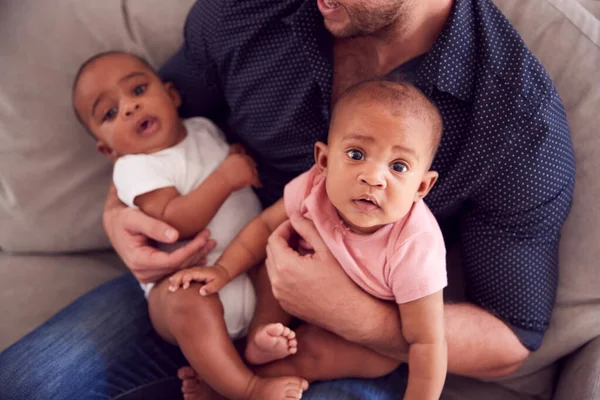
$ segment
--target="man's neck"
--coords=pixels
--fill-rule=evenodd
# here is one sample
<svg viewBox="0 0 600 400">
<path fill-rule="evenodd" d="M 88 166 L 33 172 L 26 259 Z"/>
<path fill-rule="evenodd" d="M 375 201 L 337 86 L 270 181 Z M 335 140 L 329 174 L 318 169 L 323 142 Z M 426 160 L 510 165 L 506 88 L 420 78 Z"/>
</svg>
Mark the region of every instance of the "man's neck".
<svg viewBox="0 0 600 400">
<path fill-rule="evenodd" d="M 376 62 L 376 73 L 379 77 L 385 75 L 403 63 L 430 50 L 441 33 L 450 14 L 454 0 L 419 0 L 410 3 L 409 7 L 397 21 L 378 32 L 372 35 L 348 40 L 359 46 L 372 49 L 372 56 Z"/>
</svg>

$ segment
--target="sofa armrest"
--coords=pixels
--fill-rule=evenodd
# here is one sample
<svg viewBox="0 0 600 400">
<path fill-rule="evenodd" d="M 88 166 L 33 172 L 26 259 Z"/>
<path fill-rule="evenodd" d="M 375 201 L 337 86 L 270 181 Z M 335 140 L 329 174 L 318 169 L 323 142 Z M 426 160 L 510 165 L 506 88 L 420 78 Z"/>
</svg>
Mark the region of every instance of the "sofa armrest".
<svg viewBox="0 0 600 400">
<path fill-rule="evenodd" d="M 563 360 L 561 371 L 558 379 L 556 391 L 553 400 L 600 400 L 600 337 L 597 337 Z"/>
</svg>

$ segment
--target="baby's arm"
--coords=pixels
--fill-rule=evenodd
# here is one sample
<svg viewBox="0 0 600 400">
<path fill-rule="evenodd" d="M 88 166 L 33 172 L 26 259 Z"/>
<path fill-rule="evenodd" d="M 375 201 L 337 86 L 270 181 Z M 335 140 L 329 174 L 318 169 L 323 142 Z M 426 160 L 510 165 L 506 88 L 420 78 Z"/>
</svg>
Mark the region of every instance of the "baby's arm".
<svg viewBox="0 0 600 400">
<path fill-rule="evenodd" d="M 190 238 L 205 228 L 231 193 L 250 185 L 259 186 L 258 174 L 254 162 L 248 155 L 239 152 L 230 154 L 213 173 L 206 178 L 198 187 L 188 194 L 183 196 L 173 187 L 162 188 L 137 196 L 134 200 L 134 204 L 147 214 L 169 224 L 179 231 L 179 238 Z"/>
<path fill-rule="evenodd" d="M 423 399 L 439 399 L 445 379 L 447 368 L 447 347 L 444 332 L 443 301 L 442 290 L 433 294 L 404 304 L 399 305 L 400 314 L 402 322 L 402 332 L 409 345 L 409 352 L 408 359 L 409 371 L 408 384 L 404 399 L 408 400 Z"/>
<path fill-rule="evenodd" d="M 209 295 L 216 292 L 232 279 L 266 259 L 266 247 L 270 233 L 288 218 L 285 209 L 283 199 L 279 201 L 265 210 L 257 217 L 252 220 L 235 238 L 224 251 L 213 267 L 196 267 L 179 271 L 170 278 L 170 289 L 174 291 L 181 287 L 185 288 L 193 281 L 206 282 L 200 291 L 201 295 Z"/>
</svg>

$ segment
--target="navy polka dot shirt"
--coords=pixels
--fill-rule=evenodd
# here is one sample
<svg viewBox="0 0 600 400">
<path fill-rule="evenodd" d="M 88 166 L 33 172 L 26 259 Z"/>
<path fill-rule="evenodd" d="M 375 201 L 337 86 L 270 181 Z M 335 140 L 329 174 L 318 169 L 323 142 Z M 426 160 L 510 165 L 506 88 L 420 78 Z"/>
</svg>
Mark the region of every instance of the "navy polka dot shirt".
<svg viewBox="0 0 600 400">
<path fill-rule="evenodd" d="M 489 0 L 455 0 L 453 10 L 442 33 L 432 48 L 410 71 L 414 83 L 438 104 L 445 124 L 443 138 L 432 167 L 441 177 L 425 200 L 440 222 L 448 244 L 456 240 L 460 243 L 468 299 L 501 319 L 509 325 L 527 348 L 537 350 L 548 326 L 556 293 L 559 231 L 568 213 L 574 182 L 574 160 L 570 136 L 562 103 L 546 73 L 510 24 Z M 185 26 L 185 44 L 161 70 L 163 78 L 174 83 L 183 95 L 182 116 L 202 115 L 211 118 L 224 128 L 230 140 L 243 142 L 257 160 L 264 188 L 258 192 L 265 206 L 281 198 L 284 184 L 313 165 L 313 146 L 316 141 L 326 139 L 329 121 L 332 74 L 332 38 L 326 30 L 314 0 L 199 0 L 192 9 Z"/>
</svg>

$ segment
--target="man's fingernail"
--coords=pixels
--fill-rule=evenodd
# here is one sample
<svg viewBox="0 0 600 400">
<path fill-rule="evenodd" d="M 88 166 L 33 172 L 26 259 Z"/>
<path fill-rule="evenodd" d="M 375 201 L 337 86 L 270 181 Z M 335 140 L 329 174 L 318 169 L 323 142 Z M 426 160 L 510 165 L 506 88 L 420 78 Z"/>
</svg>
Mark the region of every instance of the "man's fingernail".
<svg viewBox="0 0 600 400">
<path fill-rule="evenodd" d="M 165 232 L 165 236 L 169 239 L 174 239 L 176 237 L 176 233 L 174 229 L 168 228 Z"/>
<path fill-rule="evenodd" d="M 200 289 L 199 293 L 203 296 L 207 295 L 206 294 L 206 290 L 202 288 L 203 289 Z"/>
</svg>

